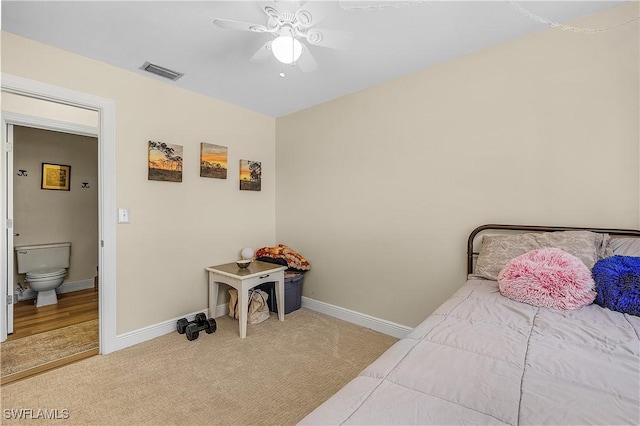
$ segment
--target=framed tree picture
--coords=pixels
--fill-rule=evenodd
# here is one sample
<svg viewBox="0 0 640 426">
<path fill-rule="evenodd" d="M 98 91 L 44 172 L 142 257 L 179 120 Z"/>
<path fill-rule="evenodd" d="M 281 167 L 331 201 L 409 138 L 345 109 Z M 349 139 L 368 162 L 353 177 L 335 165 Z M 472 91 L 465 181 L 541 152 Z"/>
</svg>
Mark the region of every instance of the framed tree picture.
<svg viewBox="0 0 640 426">
<path fill-rule="evenodd" d="M 228 148 L 223 146 L 216 145 L 202 142 L 201 144 L 200 157 L 200 176 L 205 177 L 223 179 L 227 179 L 227 171 L 228 167 L 227 162 L 227 154 Z"/>
<path fill-rule="evenodd" d="M 261 191 L 261 162 L 254 161 L 248 160 L 240 160 L 240 182 L 239 189 L 242 190 L 257 191 Z"/>
<path fill-rule="evenodd" d="M 183 146 L 154 141 L 148 141 L 148 180 L 152 180 L 176 182 L 182 182 L 183 150 Z"/>
</svg>

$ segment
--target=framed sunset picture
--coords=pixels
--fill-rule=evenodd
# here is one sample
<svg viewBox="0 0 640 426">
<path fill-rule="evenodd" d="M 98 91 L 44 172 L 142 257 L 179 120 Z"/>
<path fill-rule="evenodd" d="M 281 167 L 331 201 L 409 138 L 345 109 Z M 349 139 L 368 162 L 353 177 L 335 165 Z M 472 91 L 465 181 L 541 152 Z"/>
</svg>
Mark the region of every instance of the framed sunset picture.
<svg viewBox="0 0 640 426">
<path fill-rule="evenodd" d="M 200 176 L 205 177 L 223 179 L 227 179 L 227 171 L 228 167 L 227 163 L 228 159 L 227 155 L 228 149 L 227 147 L 206 143 L 202 142 L 200 152 Z"/>
<path fill-rule="evenodd" d="M 261 191 L 261 162 L 246 160 L 240 160 L 240 182 L 239 189 L 242 190 L 257 191 Z"/>
<path fill-rule="evenodd" d="M 148 141 L 148 180 L 152 180 L 176 182 L 182 182 L 183 150 L 183 146 L 154 141 Z"/>
</svg>

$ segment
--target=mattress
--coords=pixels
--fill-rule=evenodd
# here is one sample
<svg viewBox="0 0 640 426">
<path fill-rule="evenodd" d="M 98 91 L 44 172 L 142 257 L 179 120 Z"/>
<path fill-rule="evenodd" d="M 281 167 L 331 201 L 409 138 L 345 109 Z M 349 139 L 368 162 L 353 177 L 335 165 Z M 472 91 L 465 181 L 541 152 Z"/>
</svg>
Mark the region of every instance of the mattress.
<svg viewBox="0 0 640 426">
<path fill-rule="evenodd" d="M 640 424 L 640 318 L 608 310 L 593 304 L 576 310 L 566 311 L 539 308 L 505 298 L 500 294 L 495 280 L 471 279 L 404 339 L 399 341 L 346 386 L 302 420 L 300 424 L 466 424 Z"/>
</svg>

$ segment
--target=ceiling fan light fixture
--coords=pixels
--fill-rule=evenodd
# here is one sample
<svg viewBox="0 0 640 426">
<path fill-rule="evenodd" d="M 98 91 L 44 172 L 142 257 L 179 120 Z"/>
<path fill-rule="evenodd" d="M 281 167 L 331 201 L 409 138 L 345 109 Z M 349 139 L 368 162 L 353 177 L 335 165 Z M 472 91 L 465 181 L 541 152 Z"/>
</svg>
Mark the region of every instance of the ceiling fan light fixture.
<svg viewBox="0 0 640 426">
<path fill-rule="evenodd" d="M 288 35 L 286 36 L 280 36 L 273 40 L 271 47 L 273 53 L 277 60 L 285 64 L 290 64 L 298 60 L 302 53 L 302 44 L 296 39 Z"/>
</svg>

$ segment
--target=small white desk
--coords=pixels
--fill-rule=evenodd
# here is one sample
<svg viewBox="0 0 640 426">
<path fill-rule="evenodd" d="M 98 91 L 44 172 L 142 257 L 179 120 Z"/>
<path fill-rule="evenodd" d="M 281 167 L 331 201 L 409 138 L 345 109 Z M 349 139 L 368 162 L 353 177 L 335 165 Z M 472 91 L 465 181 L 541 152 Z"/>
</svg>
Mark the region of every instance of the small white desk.
<svg viewBox="0 0 640 426">
<path fill-rule="evenodd" d="M 246 268 L 239 268 L 235 262 L 206 268 L 209 274 L 209 316 L 214 317 L 216 309 L 219 289 L 219 283 L 226 284 L 234 288 L 238 291 L 238 304 L 239 332 L 241 339 L 246 337 L 248 306 L 248 290 L 263 283 L 271 282 L 275 282 L 276 288 L 276 301 L 279 306 L 284 306 L 284 272 L 288 267 L 259 261 L 254 261 Z M 280 321 L 284 321 L 284 309 L 278 309 L 278 316 Z"/>
</svg>

